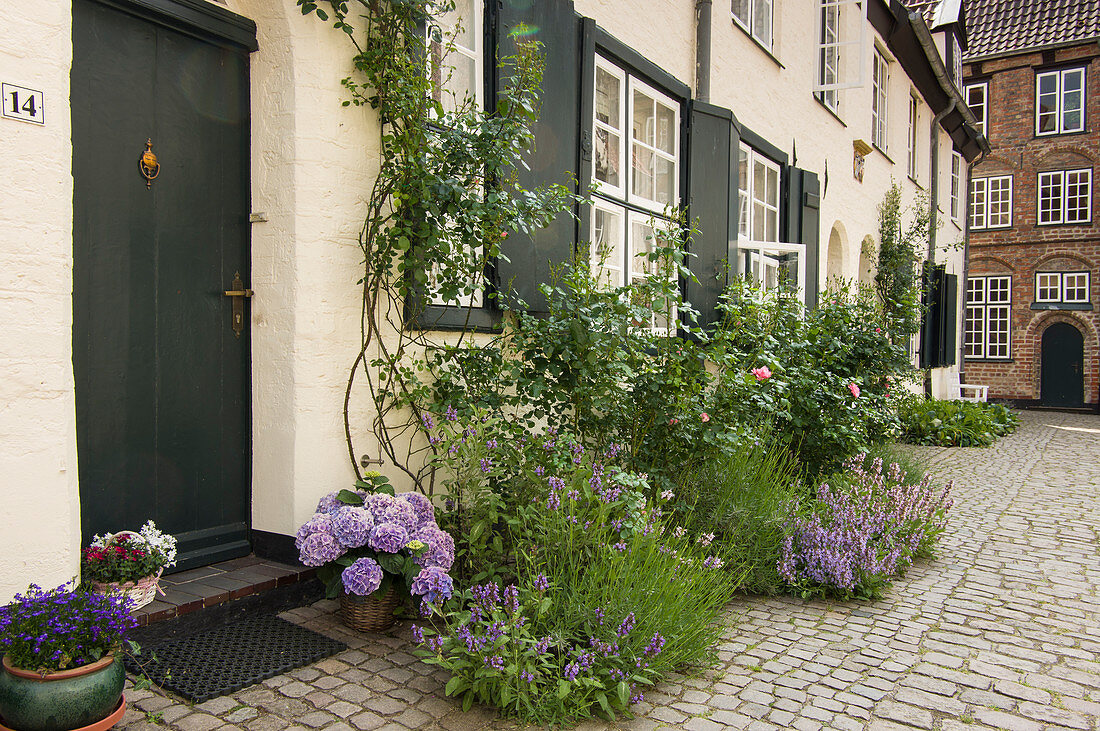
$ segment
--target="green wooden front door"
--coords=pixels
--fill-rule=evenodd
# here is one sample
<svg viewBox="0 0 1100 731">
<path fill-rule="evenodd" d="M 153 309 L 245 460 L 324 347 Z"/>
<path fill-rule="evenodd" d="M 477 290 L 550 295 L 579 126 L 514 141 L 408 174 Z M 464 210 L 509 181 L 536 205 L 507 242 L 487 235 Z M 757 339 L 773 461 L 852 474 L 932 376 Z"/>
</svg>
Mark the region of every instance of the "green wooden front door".
<svg viewBox="0 0 1100 731">
<path fill-rule="evenodd" d="M 148 518 L 180 539 L 180 569 L 249 553 L 250 479 L 249 339 L 247 309 L 241 337 L 231 329 L 232 300 L 225 296 L 237 272 L 249 283 L 248 50 L 175 28 L 171 18 L 129 13 L 125 2 L 74 1 L 72 96 L 74 203 L 74 361 L 82 530 L 85 543 L 95 533 L 138 528 Z M 155 179 L 148 184 L 138 165 L 148 139 L 161 167 Z"/>
<path fill-rule="evenodd" d="M 1041 341 L 1041 401 L 1044 406 L 1071 407 L 1082 407 L 1084 403 L 1084 379 L 1083 338 L 1079 330 L 1069 323 L 1062 322 L 1051 325 L 1044 331 Z"/>
</svg>

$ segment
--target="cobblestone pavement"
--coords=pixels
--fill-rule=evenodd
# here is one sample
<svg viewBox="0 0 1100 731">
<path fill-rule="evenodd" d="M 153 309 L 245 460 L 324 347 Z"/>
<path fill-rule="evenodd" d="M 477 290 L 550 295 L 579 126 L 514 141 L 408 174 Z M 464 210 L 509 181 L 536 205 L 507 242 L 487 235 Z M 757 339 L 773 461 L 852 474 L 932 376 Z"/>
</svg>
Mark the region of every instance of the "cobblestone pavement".
<svg viewBox="0 0 1100 731">
<path fill-rule="evenodd" d="M 937 477 L 956 479 L 954 516 L 934 561 L 916 565 L 880 602 L 840 604 L 784 598 L 744 597 L 732 604 L 718 667 L 667 681 L 636 707 L 637 718 L 617 724 L 589 723 L 582 728 L 794 729 L 1100 729 L 1100 568 L 1097 551 L 1100 520 L 1100 417 L 1028 411 L 1019 431 L 988 449 L 917 448 Z M 128 691 L 133 705 L 122 722 L 132 731 L 152 729 L 144 711 L 159 712 L 161 723 L 179 731 L 284 731 L 368 731 L 379 728 L 499 729 L 513 726 L 485 708 L 463 713 L 441 692 L 447 676 L 413 658 L 406 626 L 389 636 L 357 636 L 346 632 L 332 614 L 332 602 L 323 602 L 283 616 L 347 642 L 351 650 L 228 696 L 193 706 L 140 691 Z"/>
</svg>

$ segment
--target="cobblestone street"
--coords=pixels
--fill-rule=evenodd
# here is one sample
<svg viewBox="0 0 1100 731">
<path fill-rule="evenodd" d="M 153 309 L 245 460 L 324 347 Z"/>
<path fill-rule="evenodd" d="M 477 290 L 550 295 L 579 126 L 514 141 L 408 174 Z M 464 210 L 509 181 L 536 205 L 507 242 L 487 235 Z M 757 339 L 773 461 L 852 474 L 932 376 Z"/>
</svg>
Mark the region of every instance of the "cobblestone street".
<svg viewBox="0 0 1100 731">
<path fill-rule="evenodd" d="M 1100 416 L 1024 411 L 1020 430 L 987 449 L 916 448 L 939 480 L 954 479 L 956 506 L 935 560 L 918 564 L 878 602 L 835 604 L 786 598 L 743 597 L 732 605 L 718 667 L 664 683 L 635 708 L 637 718 L 617 724 L 589 723 L 581 728 L 794 729 L 1100 729 L 1100 566 L 1098 560 L 1100 513 Z M 160 724 L 180 731 L 318 729 L 333 731 L 416 728 L 453 730 L 514 727 L 483 708 L 464 713 L 442 691 L 446 676 L 412 657 L 407 624 L 389 636 L 350 635 L 332 614 L 333 601 L 285 613 L 284 617 L 349 643 L 349 651 L 225 697 L 192 706 L 141 691 L 126 692 L 132 704 L 123 721 L 131 731 L 153 729 L 144 711 L 159 712 Z"/>
</svg>

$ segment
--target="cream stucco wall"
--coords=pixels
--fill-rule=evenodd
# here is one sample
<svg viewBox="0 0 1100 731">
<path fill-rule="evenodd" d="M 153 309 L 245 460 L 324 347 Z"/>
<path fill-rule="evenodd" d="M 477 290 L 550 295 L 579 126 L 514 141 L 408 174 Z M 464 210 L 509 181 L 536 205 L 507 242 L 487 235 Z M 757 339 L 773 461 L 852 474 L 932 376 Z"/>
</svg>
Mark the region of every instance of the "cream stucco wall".
<svg viewBox="0 0 1100 731">
<path fill-rule="evenodd" d="M 79 523 L 72 358 L 72 192 L 69 99 L 69 74 L 72 54 L 70 1 L 64 0 L 27 0 L 5 14 L 0 55 L 0 80 L 44 92 L 44 126 L 0 118 L 0 277 L 0 319 L 4 324 L 0 360 L 0 475 L 4 475 L 0 503 L 0 604 L 33 581 L 51 587 L 72 578 L 78 571 Z"/>
</svg>

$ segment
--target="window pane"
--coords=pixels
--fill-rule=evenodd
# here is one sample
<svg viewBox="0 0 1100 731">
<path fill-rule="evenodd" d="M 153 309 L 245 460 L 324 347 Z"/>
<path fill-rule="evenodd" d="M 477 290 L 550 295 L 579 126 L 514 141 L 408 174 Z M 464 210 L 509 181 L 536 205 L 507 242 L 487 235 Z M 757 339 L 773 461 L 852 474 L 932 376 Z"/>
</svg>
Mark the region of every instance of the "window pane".
<svg viewBox="0 0 1100 731">
<path fill-rule="evenodd" d="M 1038 111 L 1038 123 L 1037 128 L 1040 133 L 1049 133 L 1057 131 L 1058 73 L 1039 74 L 1037 99 Z"/>
<path fill-rule="evenodd" d="M 966 300 L 968 304 L 981 304 L 985 302 L 985 278 L 968 278 L 967 289 L 967 296 Z"/>
<path fill-rule="evenodd" d="M 1088 288 L 1089 278 L 1089 274 L 1085 272 L 1080 272 L 1076 273 L 1066 273 L 1064 276 L 1064 302 L 1070 302 L 1081 303 L 1088 302 L 1090 298 Z"/>
<path fill-rule="evenodd" d="M 1079 131 L 1083 129 L 1083 106 L 1082 102 L 1083 96 L 1083 80 L 1084 72 L 1080 68 L 1063 72 L 1062 76 L 1063 90 L 1061 102 L 1062 112 L 1062 119 L 1061 132 L 1067 132 Z"/>
<path fill-rule="evenodd" d="M 988 195 L 988 227 L 1006 227 L 1011 225 L 1011 177 L 1005 177 L 989 178 L 987 185 Z"/>
<path fill-rule="evenodd" d="M 971 181 L 971 218 L 970 227 L 973 229 L 982 229 L 986 227 L 986 179 L 982 178 L 976 178 Z"/>
<path fill-rule="evenodd" d="M 676 191 L 677 180 L 676 171 L 676 166 L 674 162 L 660 156 L 655 156 L 656 168 L 656 195 L 655 200 L 663 205 L 672 204 L 677 200 Z"/>
<path fill-rule="evenodd" d="M 739 152 L 739 236 L 749 236 L 749 211 L 750 199 L 748 166 L 749 168 L 748 153 L 743 147 Z"/>
<path fill-rule="evenodd" d="M 1008 303 L 1010 300 L 1009 296 L 1010 292 L 1010 277 L 989 277 L 987 280 L 987 301 L 990 303 Z"/>
<path fill-rule="evenodd" d="M 1061 300 L 1061 294 L 1060 290 L 1061 280 L 1061 275 L 1058 273 L 1037 273 L 1037 284 L 1036 301 L 1045 302 L 1056 302 Z"/>
<path fill-rule="evenodd" d="M 597 180 L 604 182 L 611 186 L 617 187 L 621 186 L 620 171 L 620 148 L 621 142 L 619 136 L 597 127 L 594 134 L 595 142 L 594 174 Z"/>
<path fill-rule="evenodd" d="M 636 220 L 631 223 L 630 254 L 631 263 L 630 267 L 631 275 L 631 281 L 637 281 L 656 271 L 656 263 L 649 260 L 645 254 L 654 250 L 653 227 L 646 222 Z"/>
<path fill-rule="evenodd" d="M 1009 358 L 1009 308 L 1005 306 L 990 307 L 987 312 L 987 357 L 994 358 Z"/>
<path fill-rule="evenodd" d="M 474 15 L 476 0 L 456 0 L 454 10 L 439 15 L 439 23 L 448 36 L 458 28 L 454 41 L 455 45 L 471 51 L 475 49 L 476 19 Z"/>
<path fill-rule="evenodd" d="M 753 26 L 752 31 L 753 35 L 765 45 L 770 48 L 772 43 L 772 0 L 754 0 Z"/>
<path fill-rule="evenodd" d="M 742 23 L 745 27 L 749 27 L 751 19 L 751 0 L 732 0 L 732 12 L 734 17 Z"/>
<path fill-rule="evenodd" d="M 642 147 L 635 145 L 632 157 L 633 161 L 632 190 L 634 194 L 647 200 L 655 200 L 655 153 Z"/>
<path fill-rule="evenodd" d="M 656 106 L 657 116 L 657 122 L 656 147 L 670 155 L 674 155 L 676 150 L 676 137 L 678 133 L 675 120 L 676 116 L 675 110 L 658 102 Z"/>
<path fill-rule="evenodd" d="M 597 67 L 595 83 L 595 118 L 600 122 L 621 131 L 621 114 L 620 110 L 621 80 L 601 67 Z"/>
<path fill-rule="evenodd" d="M 624 261 L 623 240 L 623 226 L 624 214 L 621 210 L 613 211 L 594 206 L 593 233 L 592 237 L 593 255 L 592 266 L 599 282 L 604 286 L 616 287 L 624 285 L 623 274 Z"/>
<path fill-rule="evenodd" d="M 984 357 L 984 307 L 967 307 L 965 318 L 965 356 L 979 358 Z"/>
<path fill-rule="evenodd" d="M 766 209 L 762 202 L 754 201 L 752 208 L 752 240 L 757 241 L 765 241 L 765 213 Z"/>
<path fill-rule="evenodd" d="M 432 52 L 434 61 L 432 72 L 433 90 L 433 98 L 442 105 L 446 112 L 453 112 L 468 100 L 475 100 L 477 96 L 477 60 L 457 49 L 451 51 L 443 62 L 442 55 L 445 51 L 441 45 L 433 43 Z"/>
<path fill-rule="evenodd" d="M 633 137 L 635 141 L 640 141 L 650 146 L 655 146 L 655 119 L 654 100 L 639 90 L 635 90 L 633 96 Z"/>
</svg>

